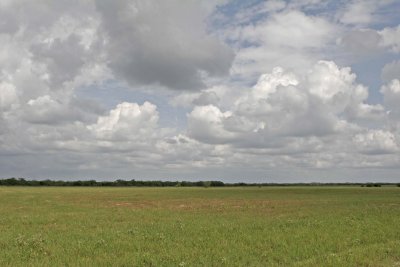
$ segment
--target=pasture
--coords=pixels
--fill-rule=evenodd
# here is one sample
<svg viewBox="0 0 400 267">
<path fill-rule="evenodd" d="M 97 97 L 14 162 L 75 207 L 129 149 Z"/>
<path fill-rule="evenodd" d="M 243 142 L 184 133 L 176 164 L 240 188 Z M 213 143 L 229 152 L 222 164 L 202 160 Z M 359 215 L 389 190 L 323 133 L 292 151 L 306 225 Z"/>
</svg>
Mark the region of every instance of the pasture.
<svg viewBox="0 0 400 267">
<path fill-rule="evenodd" d="M 400 187 L 369 188 L 353 187 L 284 187 L 166 188 L 44 187 L 0 187 L 0 266 L 400 266 Z"/>
</svg>

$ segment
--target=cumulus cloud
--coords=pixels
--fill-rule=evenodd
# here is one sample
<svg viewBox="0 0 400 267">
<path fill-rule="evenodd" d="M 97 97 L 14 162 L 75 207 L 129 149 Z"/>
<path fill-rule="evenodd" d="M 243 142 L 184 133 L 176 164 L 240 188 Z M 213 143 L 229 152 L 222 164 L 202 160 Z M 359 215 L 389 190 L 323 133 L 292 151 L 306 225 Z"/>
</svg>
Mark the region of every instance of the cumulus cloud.
<svg viewBox="0 0 400 267">
<path fill-rule="evenodd" d="M 339 37 L 338 42 L 348 51 L 362 58 L 367 58 L 373 56 L 375 56 L 380 53 L 387 52 L 398 54 L 400 51 L 400 26 L 395 27 L 387 27 L 381 30 L 369 29 L 355 29 L 350 31 L 340 38 Z"/>
<path fill-rule="evenodd" d="M 50 82 L 52 87 L 56 87 L 66 81 L 70 81 L 77 75 L 85 61 L 84 48 L 80 43 L 81 41 L 79 37 L 73 34 L 64 40 L 56 39 L 48 43 L 40 44 L 33 44 L 31 50 L 34 55 L 34 60 L 44 63 L 47 67 Z"/>
<path fill-rule="evenodd" d="M 386 82 L 388 82 L 392 80 L 400 77 L 400 60 L 396 61 L 393 61 L 385 65 L 383 69 L 382 70 L 381 76 L 383 81 Z"/>
<path fill-rule="evenodd" d="M 366 87 L 356 83 L 356 76 L 352 73 L 350 68 L 340 68 L 332 62 L 322 61 L 314 66 L 305 78 L 301 79 L 294 74 L 285 71 L 281 68 L 275 68 L 272 73 L 262 75 L 255 86 L 248 92 L 239 97 L 230 111 L 221 112 L 216 106 L 196 107 L 189 116 L 189 134 L 195 138 L 207 142 L 214 142 L 234 140 L 238 141 L 253 140 L 259 140 L 261 148 L 264 141 L 270 138 L 278 138 L 284 136 L 322 136 L 337 133 L 357 128 L 350 122 L 364 116 L 369 116 L 368 112 L 381 111 L 381 107 L 369 105 L 365 102 L 368 96 L 368 91 Z M 209 124 L 208 128 L 205 124 Z"/>
<path fill-rule="evenodd" d="M 385 47 L 387 47 L 392 51 L 396 53 L 400 53 L 400 26 L 396 26 L 398 27 L 390 28 L 385 28 L 381 31 L 379 32 L 382 37 L 382 45 Z"/>
<path fill-rule="evenodd" d="M 198 92 L 186 92 L 180 93 L 174 96 L 170 100 L 170 104 L 175 107 L 193 108 L 194 106 L 198 106 L 215 105 L 213 106 L 228 104 L 226 105 L 231 105 L 232 96 L 232 92 L 238 88 L 227 87 L 229 86 L 221 84 L 219 85 L 213 86 Z"/>
<path fill-rule="evenodd" d="M 242 162 L 251 161 L 253 166 L 261 165 L 260 158 L 270 168 L 277 168 L 290 165 L 301 168 L 324 169 L 336 167 L 346 168 L 363 167 L 392 166 L 393 160 L 385 155 L 398 153 L 397 130 L 376 130 L 365 128 L 365 121 L 372 122 L 385 120 L 385 108 L 390 107 L 389 102 L 384 106 L 367 104 L 368 88 L 356 82 L 356 76 L 349 67 L 340 68 L 334 62 L 320 61 L 303 77 L 276 67 L 272 72 L 261 75 L 258 81 L 250 90 L 239 95 L 228 110 L 223 111 L 215 106 L 196 106 L 188 116 L 188 136 L 204 143 L 228 146 Z M 384 94 L 396 92 L 396 83 L 382 89 Z M 236 159 L 230 158 L 226 164 L 231 164 Z M 369 156 L 376 157 L 374 162 Z"/>
<path fill-rule="evenodd" d="M 133 84 L 157 84 L 173 89 L 184 89 L 189 90 L 204 87 L 202 79 L 202 73 L 212 76 L 227 75 L 233 58 L 232 50 L 215 38 L 206 33 L 204 22 L 204 12 L 199 2 L 193 1 L 187 1 L 183 3 L 179 1 L 128 1 L 122 0 L 110 2 L 101 0 L 96 2 L 96 6 L 102 17 L 102 26 L 108 35 L 106 47 L 108 51 L 110 66 L 120 77 Z"/>
<path fill-rule="evenodd" d="M 400 105 L 399 107 L 400 99 L 400 81 L 397 79 L 393 79 L 389 84 L 382 86 L 381 91 L 384 97 L 384 103 L 387 108 L 389 113 L 392 118 L 392 116 L 395 118 L 400 118 Z"/>
<path fill-rule="evenodd" d="M 358 134 L 354 137 L 354 141 L 359 149 L 360 149 L 362 153 L 373 154 L 390 154 L 395 153 L 399 151 L 399 147 L 396 139 L 393 133 L 381 130 L 370 130 L 367 132 L 362 134 Z"/>
<path fill-rule="evenodd" d="M 208 143 L 223 143 L 230 140 L 230 139 L 234 138 L 234 133 L 230 132 L 226 130 L 223 124 L 225 119 L 230 116 L 230 112 L 223 112 L 218 108 L 212 105 L 206 106 L 199 106 L 194 109 L 188 116 L 189 123 L 188 128 L 189 135 L 201 141 Z"/>
<path fill-rule="evenodd" d="M 345 47 L 345 49 L 356 55 L 360 57 L 370 56 L 371 54 L 374 55 L 381 50 L 380 44 L 382 39 L 381 35 L 377 31 L 370 29 L 356 29 L 358 30 L 353 30 L 347 33 L 342 37 L 340 38 L 339 43 Z"/>
<path fill-rule="evenodd" d="M 368 24 L 372 22 L 374 13 L 379 6 L 379 2 L 375 1 L 364 1 L 357 0 L 353 1 L 349 1 L 344 9 L 339 16 L 339 20 L 343 23 L 347 24 L 360 25 L 364 25 Z"/>
<path fill-rule="evenodd" d="M 245 47 L 241 47 L 238 51 L 232 69 L 232 74 L 240 76 L 250 77 L 254 78 L 262 74 L 262 70 L 270 70 L 277 66 L 296 70 L 296 72 L 303 72 L 311 67 L 315 62 L 319 60 L 324 49 L 334 43 L 338 35 L 339 29 L 338 27 L 325 18 L 317 16 L 310 16 L 299 10 L 293 9 L 288 9 L 272 14 L 264 19 L 252 24 L 238 27 L 228 32 L 227 39 L 239 42 L 243 42 Z"/>
<path fill-rule="evenodd" d="M 16 105 L 18 102 L 18 98 L 16 89 L 14 85 L 10 83 L 5 82 L 1 82 L 0 85 L 0 104 L 1 110 L 7 110 L 11 108 L 13 106 L 11 105 Z"/>
<path fill-rule="evenodd" d="M 280 46 L 300 48 L 306 48 L 319 47 L 332 37 L 328 36 L 333 33 L 333 26 L 323 18 L 308 16 L 299 11 L 288 11 L 274 14 L 271 18 L 255 27 L 251 27 L 244 29 L 243 36 L 247 41 L 258 43 L 267 43 L 276 46 Z M 319 28 L 314 26 L 319 25 Z"/>
<path fill-rule="evenodd" d="M 51 95 L 44 95 L 37 98 L 29 100 L 20 110 L 16 111 L 24 121 L 35 124 L 43 124 L 52 125 L 63 124 L 76 121 L 86 122 L 91 121 L 104 111 L 98 103 L 85 99 L 70 98 L 62 99 L 53 98 Z"/>
<path fill-rule="evenodd" d="M 136 103 L 132 103 L 124 102 L 117 105 L 116 108 L 111 110 L 108 115 L 99 117 L 96 124 L 90 125 L 88 127 L 94 134 L 98 138 L 102 139 L 121 140 L 137 140 L 149 138 L 155 134 L 157 123 L 159 118 L 156 106 L 146 101 L 143 105 L 139 105 Z"/>
<path fill-rule="evenodd" d="M 220 100 L 218 96 L 215 92 L 211 91 L 204 91 L 197 97 L 192 101 L 193 104 L 198 106 L 211 105 L 216 105 L 219 101 Z"/>
</svg>

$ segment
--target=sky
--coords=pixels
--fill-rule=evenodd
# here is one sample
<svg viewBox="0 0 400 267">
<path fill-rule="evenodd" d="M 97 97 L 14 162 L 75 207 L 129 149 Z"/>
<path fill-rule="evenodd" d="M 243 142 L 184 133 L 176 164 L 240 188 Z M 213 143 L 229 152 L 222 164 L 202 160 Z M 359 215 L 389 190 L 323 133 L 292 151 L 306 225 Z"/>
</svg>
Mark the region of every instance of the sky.
<svg viewBox="0 0 400 267">
<path fill-rule="evenodd" d="M 273 0 L 263 1 L 217 0 L 131 0 L 37 0 L 0 0 L 0 177 L 23 177 L 33 179 L 90 179 L 105 180 L 128 179 L 193 180 L 219 180 L 227 182 L 400 182 L 400 31 L 400 0 Z"/>
</svg>

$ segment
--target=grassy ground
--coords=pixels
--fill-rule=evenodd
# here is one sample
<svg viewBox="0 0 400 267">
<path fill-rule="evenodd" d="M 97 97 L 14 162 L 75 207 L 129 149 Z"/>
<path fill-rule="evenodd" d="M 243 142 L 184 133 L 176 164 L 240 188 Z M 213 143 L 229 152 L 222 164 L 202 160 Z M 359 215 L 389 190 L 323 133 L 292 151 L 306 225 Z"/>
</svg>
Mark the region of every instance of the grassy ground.
<svg viewBox="0 0 400 267">
<path fill-rule="evenodd" d="M 400 266 L 400 188 L 392 187 L 372 188 L 346 187 L 188 188 L 42 188 L 0 187 L 0 266 Z"/>
</svg>

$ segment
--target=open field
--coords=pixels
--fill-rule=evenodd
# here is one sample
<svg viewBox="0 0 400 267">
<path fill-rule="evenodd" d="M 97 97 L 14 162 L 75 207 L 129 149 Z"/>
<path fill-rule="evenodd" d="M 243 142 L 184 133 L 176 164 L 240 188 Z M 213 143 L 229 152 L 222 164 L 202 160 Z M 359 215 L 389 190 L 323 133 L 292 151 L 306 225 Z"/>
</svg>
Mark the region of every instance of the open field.
<svg viewBox="0 0 400 267">
<path fill-rule="evenodd" d="M 237 188 L 114 188 L 0 187 L 0 266 L 400 266 L 400 187 L 369 188 L 353 187 L 259 187 Z"/>
</svg>

